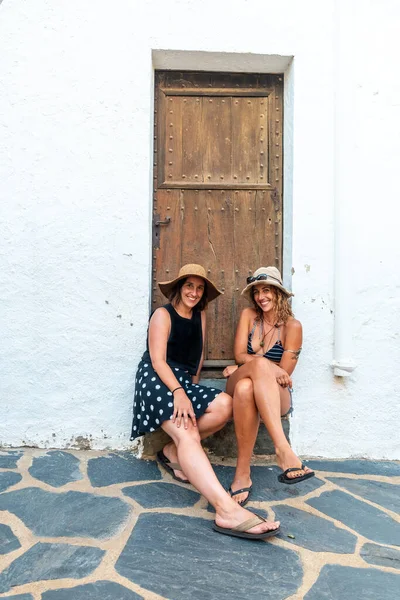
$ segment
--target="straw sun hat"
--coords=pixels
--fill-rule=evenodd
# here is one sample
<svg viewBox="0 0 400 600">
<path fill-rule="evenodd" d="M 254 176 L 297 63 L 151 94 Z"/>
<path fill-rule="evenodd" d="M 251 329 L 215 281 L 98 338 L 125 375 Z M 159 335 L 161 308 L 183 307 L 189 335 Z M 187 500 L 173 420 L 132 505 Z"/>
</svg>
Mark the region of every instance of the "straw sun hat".
<svg viewBox="0 0 400 600">
<path fill-rule="evenodd" d="M 247 278 L 247 284 L 241 293 L 241 295 L 245 296 L 248 300 L 252 301 L 252 294 L 251 290 L 254 286 L 264 282 L 269 286 L 273 286 L 279 288 L 283 293 L 289 297 L 294 295 L 293 293 L 286 289 L 283 285 L 281 274 L 277 268 L 272 266 L 267 267 L 261 267 L 254 272 L 253 275 Z"/>
<path fill-rule="evenodd" d="M 183 279 L 193 276 L 202 277 L 207 283 L 207 298 L 209 302 L 213 300 L 221 294 L 223 294 L 207 276 L 203 266 L 196 264 L 188 264 L 181 267 L 181 268 L 177 277 L 170 281 L 162 282 L 158 282 L 159 287 L 164 296 L 168 297 L 169 294 L 176 283 Z"/>
</svg>

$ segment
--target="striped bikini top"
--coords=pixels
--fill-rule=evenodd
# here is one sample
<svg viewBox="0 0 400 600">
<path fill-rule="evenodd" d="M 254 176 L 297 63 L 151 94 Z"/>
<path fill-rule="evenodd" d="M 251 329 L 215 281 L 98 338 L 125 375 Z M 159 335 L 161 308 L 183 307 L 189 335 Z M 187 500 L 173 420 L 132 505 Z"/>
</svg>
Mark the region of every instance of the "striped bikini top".
<svg viewBox="0 0 400 600">
<path fill-rule="evenodd" d="M 284 350 L 282 343 L 280 339 L 280 326 L 278 329 L 278 338 L 275 344 L 268 350 L 263 354 L 264 357 L 276 363 L 280 363 Z M 252 347 L 252 340 L 256 327 L 257 323 L 255 320 L 253 327 L 248 337 L 247 349 L 247 353 L 252 355 L 256 354 Z"/>
</svg>

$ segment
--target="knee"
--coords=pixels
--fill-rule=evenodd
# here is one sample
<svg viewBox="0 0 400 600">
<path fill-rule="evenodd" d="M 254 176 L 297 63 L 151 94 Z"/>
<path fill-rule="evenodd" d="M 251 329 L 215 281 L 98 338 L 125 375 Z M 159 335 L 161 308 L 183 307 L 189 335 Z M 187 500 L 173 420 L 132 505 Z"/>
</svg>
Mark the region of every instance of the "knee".
<svg viewBox="0 0 400 600">
<path fill-rule="evenodd" d="M 252 364 L 254 374 L 261 377 L 265 379 L 275 379 L 274 376 L 272 366 L 269 361 L 262 358 L 258 358 L 254 360 L 253 359 Z"/>
<path fill-rule="evenodd" d="M 189 441 L 193 443 L 198 443 L 200 446 L 201 440 L 200 435 L 197 427 L 194 427 L 190 422 L 187 429 L 184 428 L 183 423 L 177 430 L 177 440 L 176 442 L 177 446 L 184 441 L 186 442 Z"/>
<path fill-rule="evenodd" d="M 224 392 L 218 396 L 219 402 L 218 409 L 225 421 L 227 421 L 232 417 L 233 407 L 233 400 L 231 396 Z"/>
<path fill-rule="evenodd" d="M 235 387 L 234 394 L 235 401 L 238 400 L 242 403 L 248 401 L 253 401 L 253 395 L 254 397 L 253 388 L 253 384 L 251 378 L 244 378 L 237 382 Z"/>
<path fill-rule="evenodd" d="M 232 417 L 233 405 L 233 400 L 231 396 L 224 392 L 221 392 L 211 404 L 207 410 L 207 412 L 212 412 L 220 417 L 224 422 L 228 421 Z"/>
</svg>

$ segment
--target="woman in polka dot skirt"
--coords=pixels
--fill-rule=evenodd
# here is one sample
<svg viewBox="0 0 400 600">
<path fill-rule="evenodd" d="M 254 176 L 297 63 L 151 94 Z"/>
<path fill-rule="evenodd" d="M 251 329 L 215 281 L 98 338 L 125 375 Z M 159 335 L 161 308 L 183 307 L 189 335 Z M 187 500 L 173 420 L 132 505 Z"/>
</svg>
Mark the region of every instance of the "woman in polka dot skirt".
<svg viewBox="0 0 400 600">
<path fill-rule="evenodd" d="M 172 439 L 157 455 L 158 460 L 173 478 L 183 483 L 192 483 L 216 509 L 216 517 L 213 527 L 218 532 L 251 539 L 263 539 L 278 534 L 279 522 L 270 522 L 238 505 L 221 486 L 201 445 L 201 440 L 222 428 L 232 414 L 232 398 L 220 390 L 200 385 L 199 380 L 203 361 L 206 326 L 205 310 L 209 301 L 214 300 L 221 293 L 207 276 L 204 267 L 190 263 L 180 269 L 178 277 L 171 281 L 159 283 L 160 290 L 171 302 L 154 311 L 149 323 L 147 348 L 138 367 L 136 376 L 132 431 L 131 440 L 161 427 Z"/>
</svg>

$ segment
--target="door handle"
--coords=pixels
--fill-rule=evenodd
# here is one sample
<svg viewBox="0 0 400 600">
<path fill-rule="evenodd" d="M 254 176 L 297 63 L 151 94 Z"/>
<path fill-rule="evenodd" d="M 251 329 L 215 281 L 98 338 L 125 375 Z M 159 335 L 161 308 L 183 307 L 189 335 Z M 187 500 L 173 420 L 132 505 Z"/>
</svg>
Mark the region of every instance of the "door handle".
<svg viewBox="0 0 400 600">
<path fill-rule="evenodd" d="M 171 221 L 171 217 L 166 217 L 166 219 L 165 220 L 161 220 L 155 221 L 155 226 L 166 225 L 168 225 Z"/>
<path fill-rule="evenodd" d="M 161 220 L 159 214 L 155 214 L 154 216 L 153 227 L 153 245 L 154 249 L 156 249 L 160 248 L 160 227 L 169 225 L 171 221 L 171 217 L 166 217 L 165 220 Z"/>
</svg>

